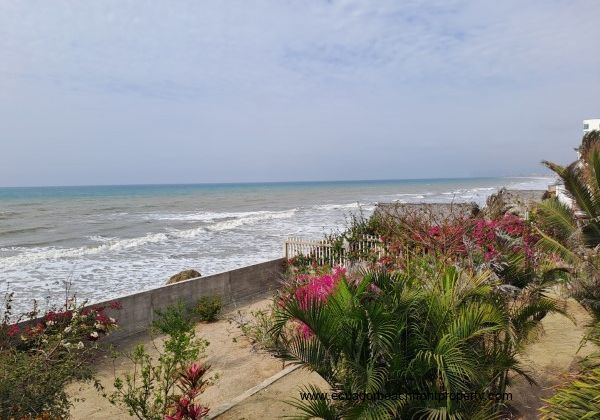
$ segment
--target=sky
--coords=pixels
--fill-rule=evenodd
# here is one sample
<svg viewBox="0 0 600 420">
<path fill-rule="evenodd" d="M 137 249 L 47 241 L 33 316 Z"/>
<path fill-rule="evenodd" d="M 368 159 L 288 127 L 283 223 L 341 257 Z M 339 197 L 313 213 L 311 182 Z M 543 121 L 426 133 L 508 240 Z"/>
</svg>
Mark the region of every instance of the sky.
<svg viewBox="0 0 600 420">
<path fill-rule="evenodd" d="M 546 159 L 566 163 L 576 158 L 572 149 L 580 143 L 583 118 L 600 118 L 600 58 L 597 42 L 600 37 L 600 1 L 591 0 L 359 1 L 281 0 L 199 1 L 70 1 L 0 0 L 0 186 L 71 185 L 368 179 L 392 179 L 546 174 L 539 161 Z"/>
</svg>

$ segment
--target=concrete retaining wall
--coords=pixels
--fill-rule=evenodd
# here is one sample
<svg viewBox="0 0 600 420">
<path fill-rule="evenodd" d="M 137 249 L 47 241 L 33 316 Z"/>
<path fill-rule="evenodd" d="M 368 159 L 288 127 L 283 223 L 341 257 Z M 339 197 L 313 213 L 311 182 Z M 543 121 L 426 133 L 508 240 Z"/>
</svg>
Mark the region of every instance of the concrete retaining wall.
<svg viewBox="0 0 600 420">
<path fill-rule="evenodd" d="M 155 311 L 162 309 L 179 301 L 193 305 L 201 296 L 212 295 L 221 295 L 225 306 L 231 306 L 242 302 L 246 302 L 275 289 L 279 286 L 284 270 L 284 259 L 277 259 L 209 276 L 192 279 L 108 301 L 96 303 L 107 305 L 115 301 L 121 302 L 122 309 L 114 312 L 107 311 L 118 320 L 119 328 L 107 337 L 111 342 L 117 341 L 125 337 L 147 330 L 155 317 Z"/>
</svg>

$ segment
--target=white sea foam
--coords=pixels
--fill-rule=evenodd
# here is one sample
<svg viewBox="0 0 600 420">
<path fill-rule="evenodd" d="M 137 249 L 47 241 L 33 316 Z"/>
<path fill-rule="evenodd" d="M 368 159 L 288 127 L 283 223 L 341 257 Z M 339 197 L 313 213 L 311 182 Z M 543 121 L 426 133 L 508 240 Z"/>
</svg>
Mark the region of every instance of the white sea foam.
<svg viewBox="0 0 600 420">
<path fill-rule="evenodd" d="M 173 213 L 169 214 L 159 213 L 153 213 L 143 216 L 147 220 L 178 221 L 188 221 L 192 222 L 197 221 L 206 222 L 210 222 L 215 220 L 233 218 L 242 218 L 260 215 L 266 215 L 274 213 L 270 211 L 259 211 L 237 212 L 222 212 L 200 211 L 199 212 L 183 213 Z"/>
<path fill-rule="evenodd" d="M 330 204 L 316 205 L 312 206 L 313 209 L 318 210 L 322 210 L 327 211 L 345 209 L 356 209 L 364 207 L 369 205 L 368 203 L 364 203 L 354 202 L 355 203 L 335 204 Z"/>
<path fill-rule="evenodd" d="M 276 212 L 254 212 L 257 213 L 261 213 L 251 216 L 247 216 L 225 221 L 217 222 L 212 225 L 207 226 L 207 229 L 211 231 L 220 231 L 234 229 L 243 225 L 269 220 L 292 218 L 297 211 L 297 209 L 291 209 L 291 210 Z"/>
<path fill-rule="evenodd" d="M 169 237 L 164 233 L 155 233 L 136 238 L 122 239 L 109 241 L 101 245 L 97 246 L 73 248 L 41 247 L 33 248 L 14 256 L 9 257 L 2 259 L 2 264 L 6 267 L 10 267 L 28 264 L 45 260 L 53 260 L 69 258 L 76 258 L 95 254 L 106 253 L 121 251 L 153 243 L 158 243 L 166 241 Z M 3 247 L 0 251 L 5 249 Z"/>
<path fill-rule="evenodd" d="M 19 248 L 23 252 L 0 260 L 5 267 L 12 267 L 47 260 L 53 260 L 84 257 L 96 254 L 119 252 L 152 244 L 156 244 L 179 239 L 191 239 L 209 231 L 217 232 L 234 229 L 244 225 L 270 220 L 290 218 L 296 213 L 297 208 L 284 211 L 272 212 L 267 211 L 240 213 L 246 216 L 235 219 L 216 222 L 207 226 L 181 230 L 175 229 L 170 229 L 166 232 L 150 233 L 140 237 L 122 239 L 93 236 L 89 239 L 102 243 L 101 245 L 72 248 L 40 247 L 36 248 Z M 8 248 L 0 248 L 0 251 L 8 251 Z M 10 251 L 18 250 L 12 247 Z M 249 216 L 249 213 L 255 214 Z"/>
<path fill-rule="evenodd" d="M 518 182 L 516 180 L 510 183 L 507 187 L 509 189 L 532 190 L 546 190 L 549 184 L 553 183 L 555 180 L 555 178 L 549 177 L 527 177 L 524 181 L 522 177 Z"/>
<path fill-rule="evenodd" d="M 117 240 L 119 239 L 115 237 L 107 237 L 100 235 L 93 235 L 88 237 L 91 241 L 105 243 Z"/>
</svg>

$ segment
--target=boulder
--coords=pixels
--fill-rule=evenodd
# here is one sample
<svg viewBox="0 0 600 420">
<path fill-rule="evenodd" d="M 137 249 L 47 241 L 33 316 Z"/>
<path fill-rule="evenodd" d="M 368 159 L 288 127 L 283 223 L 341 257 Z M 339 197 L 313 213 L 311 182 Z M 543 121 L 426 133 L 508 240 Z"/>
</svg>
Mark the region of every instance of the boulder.
<svg viewBox="0 0 600 420">
<path fill-rule="evenodd" d="M 201 273 L 195 270 L 191 269 L 187 270 L 185 270 L 170 277 L 166 284 L 172 284 L 186 280 L 194 278 L 201 277 Z"/>
</svg>

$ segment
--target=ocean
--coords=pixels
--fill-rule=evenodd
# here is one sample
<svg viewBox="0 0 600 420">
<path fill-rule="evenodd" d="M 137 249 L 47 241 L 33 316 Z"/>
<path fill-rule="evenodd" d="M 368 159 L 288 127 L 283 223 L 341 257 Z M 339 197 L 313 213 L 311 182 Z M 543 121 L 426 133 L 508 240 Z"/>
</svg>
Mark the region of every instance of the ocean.
<svg viewBox="0 0 600 420">
<path fill-rule="evenodd" d="M 449 179 L 325 182 L 167 185 L 0 188 L 0 295 L 12 290 L 15 310 L 28 310 L 34 298 L 44 307 L 64 301 L 66 283 L 80 300 L 100 301 L 162 286 L 170 276 L 182 270 L 192 268 L 209 275 L 282 256 L 282 244 L 288 235 L 321 239 L 327 233 L 343 229 L 352 213 L 362 212 L 368 216 L 377 202 L 476 202 L 483 205 L 487 196 L 503 186 L 513 189 L 546 189 L 551 178 L 482 178 L 478 179 Z"/>
</svg>

